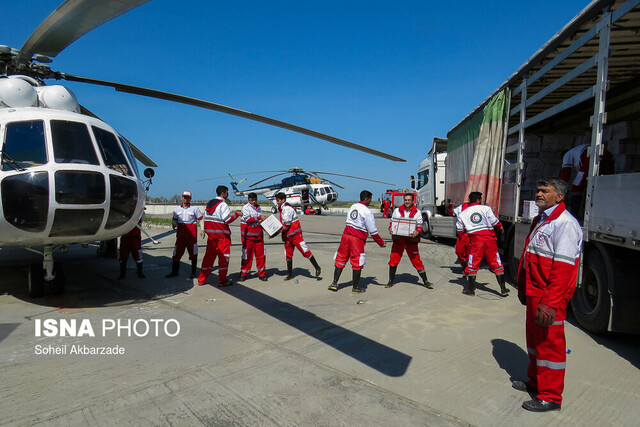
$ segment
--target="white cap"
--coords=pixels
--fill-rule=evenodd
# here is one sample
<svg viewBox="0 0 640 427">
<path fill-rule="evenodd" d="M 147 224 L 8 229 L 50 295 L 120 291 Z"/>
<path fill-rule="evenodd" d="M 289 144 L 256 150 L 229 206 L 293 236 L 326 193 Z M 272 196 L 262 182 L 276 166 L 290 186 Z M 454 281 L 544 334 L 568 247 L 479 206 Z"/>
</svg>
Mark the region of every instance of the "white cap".
<svg viewBox="0 0 640 427">
<path fill-rule="evenodd" d="M 192 197 L 192 193 L 190 191 L 186 190 L 182 193 L 183 198 L 184 197 L 187 197 L 191 198 Z"/>
</svg>

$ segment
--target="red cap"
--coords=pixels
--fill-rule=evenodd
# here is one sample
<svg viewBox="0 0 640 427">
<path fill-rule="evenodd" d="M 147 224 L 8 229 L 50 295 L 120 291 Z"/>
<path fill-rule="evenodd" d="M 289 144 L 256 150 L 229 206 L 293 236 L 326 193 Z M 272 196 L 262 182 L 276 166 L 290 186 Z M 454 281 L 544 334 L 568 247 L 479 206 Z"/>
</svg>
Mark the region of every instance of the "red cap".
<svg viewBox="0 0 640 427">
<path fill-rule="evenodd" d="M 187 197 L 191 198 L 192 197 L 192 193 L 190 191 L 186 190 L 182 193 L 183 198 L 184 197 Z"/>
</svg>

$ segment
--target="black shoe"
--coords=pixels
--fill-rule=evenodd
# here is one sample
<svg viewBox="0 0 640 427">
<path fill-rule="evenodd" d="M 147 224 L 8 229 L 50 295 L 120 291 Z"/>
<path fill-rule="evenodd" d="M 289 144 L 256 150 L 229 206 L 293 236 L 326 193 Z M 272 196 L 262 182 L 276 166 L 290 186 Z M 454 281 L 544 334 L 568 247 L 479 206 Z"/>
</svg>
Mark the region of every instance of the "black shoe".
<svg viewBox="0 0 640 427">
<path fill-rule="evenodd" d="M 353 287 L 352 289 L 352 293 L 355 294 L 363 293 L 367 291 L 366 290 L 365 288 L 357 287 Z"/>
<path fill-rule="evenodd" d="M 393 287 L 395 283 L 392 282 L 394 281 L 389 281 L 385 286 L 385 288 L 389 288 Z"/>
<path fill-rule="evenodd" d="M 532 386 L 527 383 L 518 380 L 514 380 L 513 382 L 512 380 L 512 387 L 517 390 L 519 391 L 526 392 L 538 392 Z"/>
<path fill-rule="evenodd" d="M 316 278 L 320 277 L 321 272 L 321 268 L 319 267 L 318 266 L 315 270 L 315 276 Z"/>
<path fill-rule="evenodd" d="M 240 282 L 244 282 L 246 279 L 248 275 L 242 275 L 239 280 Z"/>
<path fill-rule="evenodd" d="M 285 281 L 289 281 L 293 279 L 293 276 L 291 275 L 287 275 L 284 279 Z"/>
<path fill-rule="evenodd" d="M 428 289 L 433 289 L 433 287 L 431 283 L 429 282 L 425 282 L 424 284 L 423 282 L 423 287 L 427 288 Z"/>
<path fill-rule="evenodd" d="M 533 399 L 528 401 L 523 402 L 522 407 L 528 411 L 539 412 L 545 412 L 555 410 L 561 410 L 561 405 L 557 403 L 544 401 L 538 398 Z"/>
<path fill-rule="evenodd" d="M 221 283 L 220 282 L 218 286 L 220 287 L 224 287 L 233 285 L 233 282 L 231 280 L 227 280 L 226 282 Z"/>
<path fill-rule="evenodd" d="M 331 283 L 328 288 L 328 290 L 336 292 L 338 291 L 338 284 L 336 283 Z"/>
<path fill-rule="evenodd" d="M 465 295 L 470 296 L 475 296 L 475 291 L 467 289 L 465 289 L 461 292 Z"/>
<path fill-rule="evenodd" d="M 262 281 L 266 282 L 268 280 L 266 276 L 259 276 L 259 280 Z"/>
</svg>

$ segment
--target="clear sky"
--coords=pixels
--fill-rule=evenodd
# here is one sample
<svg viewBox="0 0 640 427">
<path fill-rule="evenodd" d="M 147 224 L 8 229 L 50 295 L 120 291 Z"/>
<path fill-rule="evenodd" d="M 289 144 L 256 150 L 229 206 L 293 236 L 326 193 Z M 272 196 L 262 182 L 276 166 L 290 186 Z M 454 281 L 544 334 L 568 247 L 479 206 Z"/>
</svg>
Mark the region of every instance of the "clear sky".
<svg viewBox="0 0 640 427">
<path fill-rule="evenodd" d="M 154 0 L 97 28 L 62 51 L 51 65 L 54 70 L 172 92 L 226 105 L 285 121 L 405 158 L 407 163 L 393 162 L 285 130 L 207 110 L 179 104 L 117 92 L 110 88 L 65 82 L 83 104 L 132 141 L 159 165 L 149 195 L 170 197 L 188 188 L 201 201 L 215 196 L 215 186 L 229 182 L 224 179 L 199 182 L 195 180 L 232 173 L 237 180 L 247 176 L 249 184 L 269 175 L 244 175 L 252 171 L 288 169 L 292 167 L 347 174 L 395 183 L 397 188 L 405 188 L 430 147 L 433 136 L 445 137 L 447 132 L 481 102 L 589 3 L 585 0 L 490 1 L 388 1 L 372 0 L 334 1 L 194 1 Z M 19 49 L 34 29 L 61 1 L 3 0 L 0 6 L 3 22 L 0 28 L 0 43 Z M 341 200 L 354 200 L 362 189 L 370 189 L 376 198 L 389 186 L 334 177 L 346 190 L 338 190 Z"/>
</svg>

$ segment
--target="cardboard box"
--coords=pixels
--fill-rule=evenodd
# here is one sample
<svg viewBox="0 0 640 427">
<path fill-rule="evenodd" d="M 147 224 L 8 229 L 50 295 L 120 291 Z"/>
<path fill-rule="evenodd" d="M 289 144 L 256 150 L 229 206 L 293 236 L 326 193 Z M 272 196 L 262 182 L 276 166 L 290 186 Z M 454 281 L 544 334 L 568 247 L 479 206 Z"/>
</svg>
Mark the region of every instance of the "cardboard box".
<svg viewBox="0 0 640 427">
<path fill-rule="evenodd" d="M 260 224 L 264 231 L 271 237 L 272 237 L 283 227 L 276 215 L 271 215 L 263 221 Z"/>
<path fill-rule="evenodd" d="M 532 220 L 535 216 L 537 216 L 539 211 L 538 207 L 535 203 L 535 201 L 529 200 L 524 200 L 523 205 L 523 215 L 522 215 L 524 219 Z"/>
<path fill-rule="evenodd" d="M 400 219 L 392 219 L 391 224 L 392 235 L 405 236 L 410 236 L 416 229 L 416 220 L 412 219 L 398 218 Z"/>
</svg>

